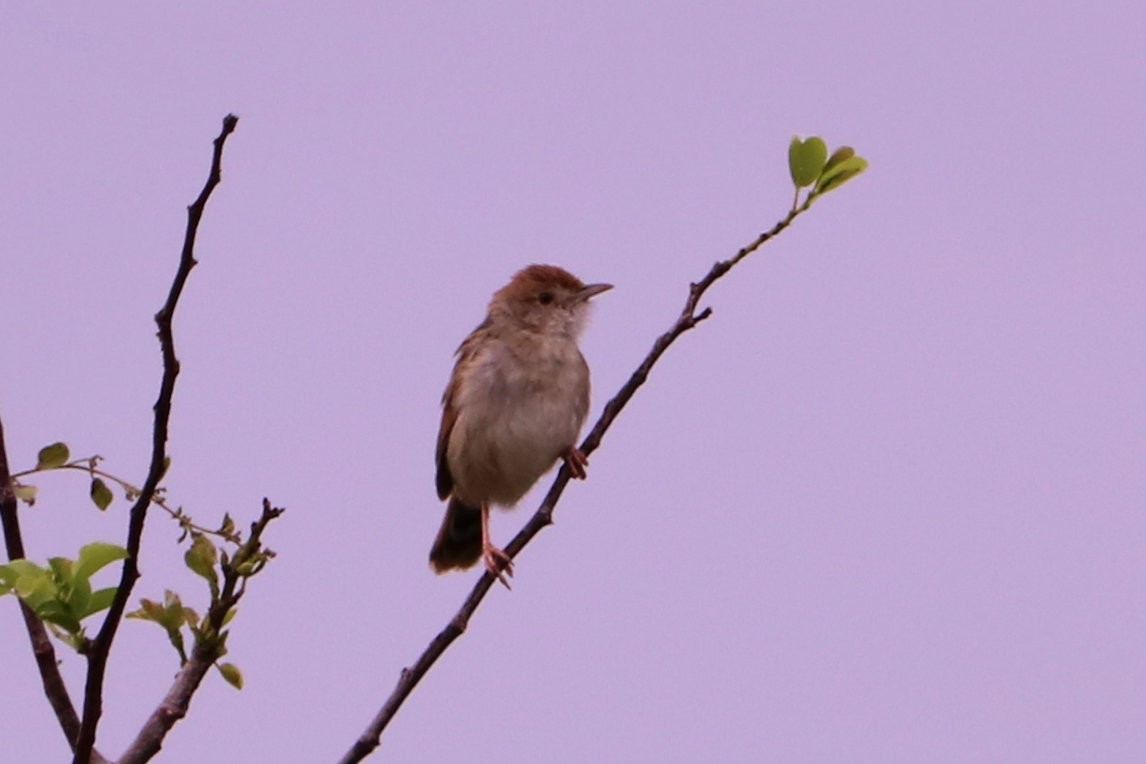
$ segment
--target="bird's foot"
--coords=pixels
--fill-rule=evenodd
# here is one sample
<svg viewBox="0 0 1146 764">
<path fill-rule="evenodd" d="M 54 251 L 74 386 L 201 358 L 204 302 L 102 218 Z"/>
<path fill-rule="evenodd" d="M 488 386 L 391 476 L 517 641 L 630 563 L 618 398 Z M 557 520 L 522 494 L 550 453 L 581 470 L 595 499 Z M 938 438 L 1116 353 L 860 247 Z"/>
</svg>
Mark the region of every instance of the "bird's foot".
<svg viewBox="0 0 1146 764">
<path fill-rule="evenodd" d="M 563 459 L 571 478 L 584 480 L 587 476 L 586 468 L 588 465 L 587 457 L 577 447 L 571 447 L 563 455 Z"/>
<path fill-rule="evenodd" d="M 482 559 L 488 571 L 502 584 L 508 589 L 511 589 L 506 576 L 513 577 L 514 571 L 512 559 L 501 549 L 489 543 L 483 544 Z"/>
</svg>

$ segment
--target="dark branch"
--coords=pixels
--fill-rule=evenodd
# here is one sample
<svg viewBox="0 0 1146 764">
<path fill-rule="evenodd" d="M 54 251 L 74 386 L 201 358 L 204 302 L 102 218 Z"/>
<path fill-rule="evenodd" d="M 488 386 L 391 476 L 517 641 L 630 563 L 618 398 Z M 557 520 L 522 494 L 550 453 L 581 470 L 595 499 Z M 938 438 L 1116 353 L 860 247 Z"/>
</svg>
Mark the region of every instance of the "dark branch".
<svg viewBox="0 0 1146 764">
<path fill-rule="evenodd" d="M 40 674 L 45 694 L 69 743 L 77 738 L 80 724 L 75 708 L 59 671 L 55 650 L 44 624 L 24 602 L 20 600 L 19 605 L 31 643 L 35 661 Z M 0 523 L 3 529 L 7 556 L 9 560 L 22 559 L 26 557 L 18 515 L 18 503 L 12 487 L 12 478 L 7 457 L 2 421 L 0 424 Z M 97 762 L 104 762 L 103 757 L 93 750 L 91 760 Z"/>
<path fill-rule="evenodd" d="M 158 753 L 167 734 L 177 722 L 186 716 L 193 696 L 207 672 L 223 654 L 227 634 L 222 630 L 227 615 L 244 596 L 246 574 L 240 570 L 240 566 L 262 553 L 261 537 L 270 522 L 280 516 L 285 510 L 273 507 L 264 497 L 262 513 L 259 520 L 253 523 L 248 539 L 223 567 L 223 585 L 219 599 L 212 606 L 207 616 L 208 624 L 205 638 L 197 638 L 191 656 L 181 669 L 165 697 L 148 719 L 131 745 L 117 764 L 141 764 L 150 760 Z"/>
<path fill-rule="evenodd" d="M 134 585 L 139 576 L 138 557 L 147 511 L 166 468 L 166 446 L 172 399 L 180 365 L 175 354 L 172 321 L 178 302 L 191 270 L 195 266 L 194 247 L 199 224 L 209 197 L 220 181 L 222 154 L 226 139 L 235 129 L 238 118 L 232 114 L 224 118 L 222 130 L 215 140 L 212 161 L 208 178 L 198 197 L 188 208 L 188 218 L 180 261 L 166 301 L 155 317 L 163 360 L 163 372 L 158 399 L 155 404 L 150 465 L 141 491 L 130 511 L 126 548 L 129 556 L 124 562 L 116 595 L 99 632 L 87 652 L 88 665 L 84 696 L 83 714 L 78 736 L 75 740 L 73 764 L 89 764 L 102 710 L 103 685 L 110 650 Z"/>
<path fill-rule="evenodd" d="M 727 260 L 717 262 L 701 280 L 690 285 L 688 297 L 678 317 L 669 330 L 657 338 L 648 354 L 615 396 L 606 404 L 601 415 L 579 447 L 587 456 L 598 448 L 607 430 L 634 394 L 645 382 L 654 365 L 677 338 L 710 316 L 712 312 L 708 307 L 697 312 L 700 300 L 709 288 L 742 260 L 785 229 L 808 208 L 806 204 L 792 210 L 781 220 Z M 494 576 L 487 571 L 479 579 L 460 609 L 446 626 L 430 643 L 412 666 L 402 670 L 397 684 L 373 720 L 340 761 L 340 764 L 353 764 L 364 759 L 379 745 L 381 735 L 410 693 L 448 647 L 466 630 L 469 620 L 495 582 Z M 540 530 L 552 523 L 552 514 L 570 478 L 567 468 L 562 466 L 539 508 L 504 550 L 510 558 L 515 558 Z"/>
</svg>

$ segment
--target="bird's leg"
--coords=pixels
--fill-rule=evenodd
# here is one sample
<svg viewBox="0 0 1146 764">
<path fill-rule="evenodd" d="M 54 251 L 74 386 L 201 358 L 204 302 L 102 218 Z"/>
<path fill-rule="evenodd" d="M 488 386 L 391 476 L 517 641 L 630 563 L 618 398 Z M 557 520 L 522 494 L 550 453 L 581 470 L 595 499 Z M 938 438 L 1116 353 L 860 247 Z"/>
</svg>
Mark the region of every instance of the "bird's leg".
<svg viewBox="0 0 1146 764">
<path fill-rule="evenodd" d="M 486 567 L 507 589 L 511 588 L 505 575 L 513 577 L 513 564 L 511 558 L 501 549 L 492 544 L 490 530 L 490 511 L 488 502 L 483 502 L 481 506 L 482 546 L 482 558 Z"/>
<path fill-rule="evenodd" d="M 571 478 L 584 480 L 587 475 L 586 468 L 588 465 L 587 457 L 575 446 L 571 446 L 562 456 Z"/>
</svg>

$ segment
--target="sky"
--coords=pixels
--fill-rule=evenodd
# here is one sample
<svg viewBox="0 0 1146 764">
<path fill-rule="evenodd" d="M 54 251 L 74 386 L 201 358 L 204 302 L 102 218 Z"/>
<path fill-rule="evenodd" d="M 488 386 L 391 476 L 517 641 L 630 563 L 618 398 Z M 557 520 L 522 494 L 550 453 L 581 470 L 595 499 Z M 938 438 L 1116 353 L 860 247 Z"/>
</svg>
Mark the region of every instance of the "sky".
<svg viewBox="0 0 1146 764">
<path fill-rule="evenodd" d="M 587 481 L 569 486 L 549 527 L 519 556 L 513 591 L 495 590 L 394 720 L 373 761 L 1139 762 L 1146 759 L 1146 257 L 1145 176 L 1133 160 L 1146 122 L 1146 10 L 1137 2 L 968 3 L 196 3 L 12 4 L 0 29 L 0 354 L 0 408 L 13 470 L 31 468 L 38 448 L 59 439 L 131 481 L 143 481 L 161 366 L 153 321 L 175 270 L 187 207 L 202 186 L 223 115 L 241 117 L 200 231 L 195 268 L 174 321 L 180 374 L 171 427 L 168 497 L 203 524 L 256 518 L 264 495 L 288 510 L 266 537 L 279 556 L 251 585 L 232 627 L 229 655 L 247 679 L 240 693 L 210 674 L 158 761 L 334 761 L 353 743 L 406 667 L 458 609 L 478 572 L 434 576 L 425 559 L 444 510 L 432 485 L 440 399 L 458 342 L 482 319 L 489 295 L 529 262 L 558 263 L 586 281 L 608 281 L 582 343 L 594 380 L 592 421 L 681 309 L 689 284 L 783 216 L 792 201 L 785 154 L 794 133 L 854 146 L 872 165 L 718 283 L 704 299 L 714 316 L 673 345 L 593 455 Z M 0 729 L 7 758 L 32 764 L 68 760 L 12 599 L 0 600 Z M 179 664 L 160 629 L 129 620 L 113 649 L 99 750 L 117 757 L 165 692 Z M 123 543 L 127 502 L 96 512 L 82 475 L 41 475 L 39 502 L 21 514 L 30 557 L 70 556 L 92 539 Z M 172 589 L 201 608 L 207 592 L 183 566 L 174 523 L 152 510 L 133 601 Z M 551 475 L 513 511 L 494 516 L 494 540 L 504 544 L 530 516 Z M 79 688 L 83 660 L 59 647 L 65 678 Z"/>
</svg>

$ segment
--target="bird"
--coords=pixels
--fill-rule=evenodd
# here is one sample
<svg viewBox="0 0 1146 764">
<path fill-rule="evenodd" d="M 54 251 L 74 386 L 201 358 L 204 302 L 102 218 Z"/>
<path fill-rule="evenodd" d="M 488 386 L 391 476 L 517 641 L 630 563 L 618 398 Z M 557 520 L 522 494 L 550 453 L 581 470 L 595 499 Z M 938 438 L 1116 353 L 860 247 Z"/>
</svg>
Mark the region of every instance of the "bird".
<svg viewBox="0 0 1146 764">
<path fill-rule="evenodd" d="M 436 448 L 436 487 L 439 499 L 447 501 L 446 514 L 428 557 L 435 573 L 471 568 L 481 559 L 487 570 L 508 588 L 507 576 L 513 576 L 513 560 L 490 540 L 490 505 L 512 508 L 538 480 L 559 461 L 563 461 L 571 477 L 584 480 L 588 461 L 575 444 L 589 408 L 590 372 L 577 343 L 590 311 L 590 299 L 613 287 L 605 283 L 586 284 L 561 267 L 535 264 L 518 271 L 508 283 L 492 295 L 485 319 L 465 339 L 456 351 L 456 362 L 442 398 L 442 414 Z"/>
</svg>

